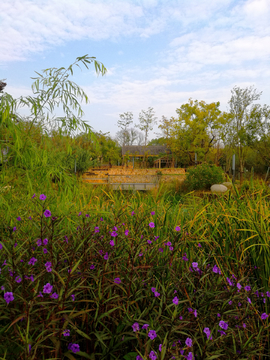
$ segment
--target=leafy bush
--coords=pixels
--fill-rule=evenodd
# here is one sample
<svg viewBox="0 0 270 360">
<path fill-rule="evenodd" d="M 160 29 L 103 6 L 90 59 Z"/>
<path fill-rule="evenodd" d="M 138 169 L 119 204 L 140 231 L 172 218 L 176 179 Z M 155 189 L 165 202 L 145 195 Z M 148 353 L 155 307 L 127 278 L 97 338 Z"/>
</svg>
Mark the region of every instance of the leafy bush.
<svg viewBox="0 0 270 360">
<path fill-rule="evenodd" d="M 189 189 L 192 190 L 197 190 L 210 189 L 210 187 L 214 184 L 218 184 L 223 182 L 224 181 L 224 177 L 223 170 L 220 168 L 214 165 L 204 164 L 202 164 L 195 167 L 188 169 L 187 175 L 185 180 L 185 184 L 187 184 Z"/>
</svg>

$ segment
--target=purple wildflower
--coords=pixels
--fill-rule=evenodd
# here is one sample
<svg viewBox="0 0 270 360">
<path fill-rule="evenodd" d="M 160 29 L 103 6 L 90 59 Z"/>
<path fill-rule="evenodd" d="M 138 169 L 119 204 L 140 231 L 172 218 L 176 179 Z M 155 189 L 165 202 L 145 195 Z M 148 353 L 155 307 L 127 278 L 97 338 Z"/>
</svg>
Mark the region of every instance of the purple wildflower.
<svg viewBox="0 0 270 360">
<path fill-rule="evenodd" d="M 99 227 L 95 227 L 95 233 L 99 233 Z"/>
<path fill-rule="evenodd" d="M 188 259 L 186 255 L 186 253 L 185 253 L 182 259 L 185 261 L 188 261 Z"/>
<path fill-rule="evenodd" d="M 37 246 L 41 246 L 42 244 L 42 240 L 40 239 L 38 239 L 36 243 L 37 243 Z"/>
<path fill-rule="evenodd" d="M 46 198 L 47 197 L 43 194 L 41 194 L 39 198 L 41 200 L 45 200 Z"/>
<path fill-rule="evenodd" d="M 151 240 L 147 240 L 148 245 L 149 244 L 152 244 L 152 241 Z"/>
<path fill-rule="evenodd" d="M 47 208 L 44 212 L 44 215 L 46 218 L 51 217 L 51 213 Z"/>
<path fill-rule="evenodd" d="M 251 286 L 248 285 L 244 287 L 245 291 L 251 291 Z"/>
<path fill-rule="evenodd" d="M 224 331 L 220 330 L 217 331 L 220 332 L 221 336 L 223 335 L 227 335 L 226 334 Z"/>
<path fill-rule="evenodd" d="M 171 301 L 176 305 L 178 305 L 179 300 L 178 299 L 177 297 L 173 297 L 175 298 Z"/>
<path fill-rule="evenodd" d="M 149 324 L 144 324 L 142 327 L 142 329 L 147 329 L 149 326 Z"/>
<path fill-rule="evenodd" d="M 201 247 L 203 246 L 199 243 L 198 242 L 198 247 L 202 248 Z"/>
<path fill-rule="evenodd" d="M 63 336 L 70 336 L 70 330 L 69 329 L 65 329 L 63 332 Z"/>
<path fill-rule="evenodd" d="M 49 253 L 48 252 L 46 248 L 43 248 L 44 255 L 45 254 Z"/>
<path fill-rule="evenodd" d="M 148 335 L 152 341 L 155 337 L 157 337 L 157 335 L 155 331 L 156 330 L 150 330 L 148 334 Z"/>
<path fill-rule="evenodd" d="M 140 330 L 140 329 L 139 325 L 136 321 L 132 326 L 133 331 L 135 332 Z"/>
<path fill-rule="evenodd" d="M 231 279 L 227 277 L 227 280 L 230 286 L 234 286 L 234 283 L 230 280 Z"/>
<path fill-rule="evenodd" d="M 9 303 L 10 302 L 14 300 L 14 298 L 13 293 L 11 292 L 7 292 L 4 294 L 4 298 L 7 303 L 8 305 Z"/>
<path fill-rule="evenodd" d="M 154 222 L 150 222 L 149 225 L 150 228 L 154 228 L 155 226 Z"/>
<path fill-rule="evenodd" d="M 22 220 L 20 216 L 16 218 L 17 221 L 21 221 Z"/>
<path fill-rule="evenodd" d="M 57 299 L 58 299 L 59 295 L 58 294 L 54 292 L 50 297 L 50 298 Z"/>
<path fill-rule="evenodd" d="M 114 281 L 116 284 L 120 284 L 121 283 L 121 279 L 119 278 L 115 278 Z"/>
<path fill-rule="evenodd" d="M 47 245 L 48 243 L 48 239 L 46 237 L 43 241 L 43 245 Z"/>
<path fill-rule="evenodd" d="M 264 312 L 261 316 L 262 321 L 263 320 L 267 318 L 269 316 L 265 313 Z"/>
<path fill-rule="evenodd" d="M 155 215 L 155 211 L 152 211 L 151 214 L 152 216 Z"/>
<path fill-rule="evenodd" d="M 28 263 L 30 265 L 34 265 L 35 263 L 36 261 L 37 263 L 37 259 L 33 257 L 32 257 Z"/>
<path fill-rule="evenodd" d="M 75 295 L 73 294 L 71 295 L 72 301 L 75 301 Z"/>
<path fill-rule="evenodd" d="M 125 233 L 126 237 L 127 235 L 128 237 L 129 231 L 127 228 L 124 233 Z"/>
<path fill-rule="evenodd" d="M 43 293 L 45 293 L 50 294 L 52 291 L 53 285 L 50 285 L 50 283 L 46 283 L 48 284 L 44 285 L 43 289 Z"/>
<path fill-rule="evenodd" d="M 50 262 L 46 262 L 45 265 L 47 272 L 51 272 L 52 271 L 52 267 L 51 269 L 52 266 L 52 263 Z"/>
<path fill-rule="evenodd" d="M 78 344 L 76 344 L 70 343 L 68 347 L 68 351 L 69 350 L 75 353 L 76 353 L 80 351 L 80 348 Z"/>
<path fill-rule="evenodd" d="M 207 327 L 205 328 L 203 329 L 205 330 L 203 330 L 207 336 L 207 340 L 208 339 L 210 338 L 211 341 L 212 339 L 212 335 L 211 338 L 210 337 L 211 333 L 210 329 Z"/>
<path fill-rule="evenodd" d="M 15 279 L 16 282 L 19 283 L 22 281 L 21 277 L 17 276 Z"/>
<path fill-rule="evenodd" d="M 156 360 L 157 358 L 157 357 L 154 351 L 152 350 L 149 355 L 149 358 L 152 360 Z"/>
<path fill-rule="evenodd" d="M 181 231 L 181 228 L 178 226 L 176 226 L 175 229 L 175 231 Z"/>
<path fill-rule="evenodd" d="M 221 274 L 221 272 L 219 268 L 215 265 L 214 265 L 213 269 L 212 269 L 214 273 L 218 273 Z"/>
<path fill-rule="evenodd" d="M 228 328 L 228 323 L 224 322 L 226 321 L 221 320 L 219 323 L 219 325 L 222 329 L 227 330 Z"/>
<path fill-rule="evenodd" d="M 114 237 L 118 236 L 118 233 L 116 231 L 112 231 L 114 232 L 111 232 L 111 236 Z"/>
<path fill-rule="evenodd" d="M 192 339 L 191 338 L 187 338 L 185 342 L 185 344 L 189 347 L 193 346 L 192 345 Z"/>
</svg>

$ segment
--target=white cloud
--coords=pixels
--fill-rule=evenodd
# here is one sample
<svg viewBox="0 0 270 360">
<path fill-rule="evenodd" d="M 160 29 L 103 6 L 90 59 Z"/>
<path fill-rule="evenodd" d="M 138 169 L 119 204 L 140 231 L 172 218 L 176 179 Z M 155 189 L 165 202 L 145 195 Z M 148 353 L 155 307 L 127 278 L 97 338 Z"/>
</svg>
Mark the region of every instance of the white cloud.
<svg viewBox="0 0 270 360">
<path fill-rule="evenodd" d="M 132 110 L 136 114 L 152 105 L 160 119 L 162 115 L 169 117 L 175 114 L 175 109 L 190 98 L 212 102 L 220 101 L 224 111 L 230 96 L 230 90 L 236 85 L 245 87 L 254 84 L 258 90 L 264 89 L 269 94 L 270 72 L 269 68 L 270 50 L 270 0 L 245 0 L 236 2 L 232 0 L 138 0 L 134 1 L 120 0 L 12 0 L 1 0 L 0 5 L 0 33 L 3 28 L 6 36 L 0 38 L 0 62 L 28 59 L 33 54 L 75 40 L 89 39 L 98 41 L 111 40 L 121 44 L 121 50 L 115 52 L 120 55 L 108 69 L 108 73 L 104 78 L 92 81 L 94 71 L 90 70 L 92 78 L 83 71 L 84 76 L 91 80 L 92 86 L 83 86 L 89 96 L 90 105 L 83 105 L 87 119 L 93 110 L 97 113 L 96 123 L 90 124 L 98 129 L 102 125 L 106 131 L 113 129 L 119 113 Z M 157 34 L 168 37 L 168 44 L 155 57 L 155 61 L 150 65 L 138 65 L 131 67 L 125 60 L 129 50 L 125 48 L 125 44 L 120 41 L 129 37 L 131 43 L 135 36 L 137 42 L 142 38 L 150 38 Z M 20 96 L 23 88 L 12 90 Z"/>
<path fill-rule="evenodd" d="M 9 0 L 0 1 L 0 31 L 6 34 L 0 38 L 0 61 L 25 60 L 29 54 L 39 52 L 44 50 L 51 46 L 58 45 L 71 40 L 77 40 L 86 38 L 97 40 L 115 37 L 122 35 L 140 34 L 142 30 L 135 22 L 144 15 L 140 7 L 124 1 L 116 0 L 109 2 L 99 2 L 83 0 L 72 1 L 58 0 L 43 1 L 39 0 L 32 1 L 28 0 L 13 0 L 12 5 Z"/>
</svg>

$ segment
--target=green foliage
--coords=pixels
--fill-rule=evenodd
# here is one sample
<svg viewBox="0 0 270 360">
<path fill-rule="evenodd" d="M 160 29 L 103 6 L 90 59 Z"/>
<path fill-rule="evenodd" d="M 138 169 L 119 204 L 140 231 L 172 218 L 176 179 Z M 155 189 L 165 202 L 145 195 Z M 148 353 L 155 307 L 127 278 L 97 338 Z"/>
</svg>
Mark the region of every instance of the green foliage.
<svg viewBox="0 0 270 360">
<path fill-rule="evenodd" d="M 185 182 L 191 191 L 192 190 L 197 190 L 210 189 L 211 185 L 215 184 L 219 184 L 223 182 L 224 181 L 224 177 L 223 170 L 220 168 L 214 165 L 204 164 L 202 164 L 192 168 L 189 168 L 186 177 Z"/>
</svg>

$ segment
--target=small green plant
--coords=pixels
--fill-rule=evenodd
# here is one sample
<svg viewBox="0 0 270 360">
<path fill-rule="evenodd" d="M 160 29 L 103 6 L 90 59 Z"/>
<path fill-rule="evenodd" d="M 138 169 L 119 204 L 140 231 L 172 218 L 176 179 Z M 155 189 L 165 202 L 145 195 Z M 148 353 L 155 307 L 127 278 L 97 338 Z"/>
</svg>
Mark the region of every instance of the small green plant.
<svg viewBox="0 0 270 360">
<path fill-rule="evenodd" d="M 210 189 L 211 185 L 216 184 L 222 183 L 224 181 L 224 177 L 223 170 L 220 168 L 214 165 L 204 164 L 202 164 L 195 167 L 188 169 L 187 175 L 185 181 L 185 182 L 190 190 L 197 190 Z"/>
</svg>

